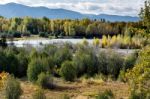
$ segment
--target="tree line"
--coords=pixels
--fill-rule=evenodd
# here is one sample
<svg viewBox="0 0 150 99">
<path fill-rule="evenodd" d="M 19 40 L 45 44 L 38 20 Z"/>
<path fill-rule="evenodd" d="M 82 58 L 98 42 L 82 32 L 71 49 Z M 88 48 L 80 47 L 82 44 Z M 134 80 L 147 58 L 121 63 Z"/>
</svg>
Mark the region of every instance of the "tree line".
<svg viewBox="0 0 150 99">
<path fill-rule="evenodd" d="M 140 22 L 109 22 L 98 20 L 91 20 L 86 18 L 81 20 L 76 19 L 76 20 L 67 19 L 61 20 L 62 19 L 52 20 L 45 17 L 37 19 L 29 17 L 19 18 L 14 18 L 8 19 L 1 17 L 0 18 L 0 33 L 1 35 L 4 34 L 8 36 L 18 37 L 25 36 L 29 36 L 30 34 L 34 34 L 39 35 L 44 37 L 53 36 L 69 36 L 76 37 L 102 37 L 102 35 L 109 35 L 124 34 L 126 30 L 126 28 L 130 27 L 139 28 L 137 27 L 142 27 L 142 23 Z"/>
</svg>

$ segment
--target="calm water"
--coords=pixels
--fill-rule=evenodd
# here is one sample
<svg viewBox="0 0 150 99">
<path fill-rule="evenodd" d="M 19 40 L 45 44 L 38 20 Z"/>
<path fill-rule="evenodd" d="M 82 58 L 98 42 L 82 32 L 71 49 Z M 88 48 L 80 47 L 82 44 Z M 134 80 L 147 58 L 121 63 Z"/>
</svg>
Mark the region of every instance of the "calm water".
<svg viewBox="0 0 150 99">
<path fill-rule="evenodd" d="M 83 39 L 34 39 L 32 40 L 23 40 L 13 41 L 13 44 L 18 47 L 22 47 L 26 45 L 38 46 L 48 44 L 53 44 L 64 43 L 68 43 L 66 42 L 70 43 L 75 44 L 83 42 Z M 89 42 L 89 44 L 92 44 L 93 40 L 94 39 L 87 39 L 87 42 Z M 8 45 L 9 44 L 12 42 L 8 41 Z"/>
</svg>

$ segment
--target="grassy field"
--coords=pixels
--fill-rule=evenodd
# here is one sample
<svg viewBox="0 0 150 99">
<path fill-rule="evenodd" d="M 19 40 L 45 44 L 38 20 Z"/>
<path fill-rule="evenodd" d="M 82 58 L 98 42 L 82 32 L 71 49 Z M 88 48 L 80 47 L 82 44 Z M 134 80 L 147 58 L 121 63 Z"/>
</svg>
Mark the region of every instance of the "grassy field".
<svg viewBox="0 0 150 99">
<path fill-rule="evenodd" d="M 66 82 L 61 79 L 55 78 L 54 80 L 54 84 L 57 85 L 55 89 L 51 90 L 47 89 L 45 91 L 46 97 L 47 95 L 47 99 L 62 99 L 63 95 L 67 95 L 71 97 L 71 99 L 94 99 L 94 98 L 97 94 L 106 90 L 106 89 L 110 89 L 112 90 L 114 94 L 116 99 L 128 99 L 129 93 L 128 89 L 128 85 L 125 83 L 115 81 L 104 82 L 100 80 L 94 80 L 90 79 L 86 80 L 79 80 L 75 82 Z M 29 82 L 25 80 L 21 80 L 21 86 L 23 90 L 23 96 L 22 94 L 21 99 L 32 99 L 32 93 L 37 90 L 38 87 L 36 85 Z"/>
</svg>

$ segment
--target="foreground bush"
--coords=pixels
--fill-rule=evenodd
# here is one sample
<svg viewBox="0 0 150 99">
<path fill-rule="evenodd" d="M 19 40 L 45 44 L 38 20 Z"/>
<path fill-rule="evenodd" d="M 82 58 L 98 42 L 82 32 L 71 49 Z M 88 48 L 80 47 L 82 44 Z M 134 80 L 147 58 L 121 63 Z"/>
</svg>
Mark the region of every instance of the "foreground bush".
<svg viewBox="0 0 150 99">
<path fill-rule="evenodd" d="M 142 97 L 149 97 L 150 95 L 150 46 L 145 47 L 139 54 L 139 58 L 138 56 L 137 62 L 132 70 L 129 70 L 127 74 L 126 73 L 126 78 L 127 76 L 128 80 L 130 87 L 131 94 L 135 94 L 133 96 L 135 95 L 137 96 L 139 95 L 140 97 L 138 98 L 141 99 L 143 98 L 139 98 L 141 97 L 142 94 Z"/>
<path fill-rule="evenodd" d="M 112 91 L 111 90 L 107 90 L 102 93 L 98 94 L 99 95 L 95 98 L 98 99 L 114 99 L 114 95 Z"/>
<path fill-rule="evenodd" d="M 46 99 L 46 97 L 43 90 L 41 89 L 39 89 L 32 95 L 33 99 Z"/>
<path fill-rule="evenodd" d="M 73 81 L 75 79 L 76 75 L 76 68 L 74 67 L 72 62 L 70 61 L 65 61 L 62 65 L 60 71 L 61 76 L 67 81 Z"/>
<path fill-rule="evenodd" d="M 9 76 L 6 81 L 5 83 L 4 90 L 5 95 L 6 99 L 19 99 L 19 98 L 22 93 L 22 91 L 19 81 L 18 81 L 13 77 Z"/>
<path fill-rule="evenodd" d="M 42 72 L 42 73 L 38 75 L 38 78 L 37 83 L 40 87 L 45 88 L 50 88 L 50 89 L 54 88 L 53 80 L 51 76 L 47 73 L 47 74 Z"/>
</svg>

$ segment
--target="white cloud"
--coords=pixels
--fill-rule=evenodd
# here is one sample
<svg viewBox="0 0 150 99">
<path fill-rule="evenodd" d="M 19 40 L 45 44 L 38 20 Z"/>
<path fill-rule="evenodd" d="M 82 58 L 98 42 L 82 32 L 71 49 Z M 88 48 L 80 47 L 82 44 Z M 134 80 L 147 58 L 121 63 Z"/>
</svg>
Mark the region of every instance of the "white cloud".
<svg viewBox="0 0 150 99">
<path fill-rule="evenodd" d="M 99 14 L 103 13 L 108 14 L 125 15 L 128 15 L 137 16 L 139 12 L 140 8 L 144 3 L 144 0 L 0 0 L 0 3 L 3 4 L 11 2 L 14 2 L 23 4 L 33 6 L 45 6 L 51 8 L 62 8 L 70 10 L 77 11 L 82 13 L 91 14 Z"/>
</svg>

